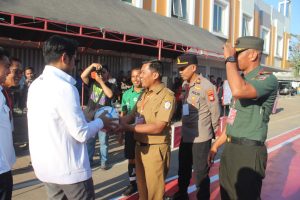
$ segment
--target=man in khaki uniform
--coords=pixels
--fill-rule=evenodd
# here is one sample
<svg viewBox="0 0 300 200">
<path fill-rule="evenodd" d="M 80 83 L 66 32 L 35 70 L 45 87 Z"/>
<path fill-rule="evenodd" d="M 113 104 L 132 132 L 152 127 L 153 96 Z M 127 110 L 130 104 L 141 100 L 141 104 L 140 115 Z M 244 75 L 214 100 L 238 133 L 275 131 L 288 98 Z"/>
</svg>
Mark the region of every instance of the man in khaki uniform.
<svg viewBox="0 0 300 200">
<path fill-rule="evenodd" d="M 135 151 L 136 159 L 136 168 L 137 182 L 139 194 L 139 199 L 144 200 L 162 200 L 164 195 L 165 183 L 165 179 L 169 169 L 170 157 L 170 122 L 174 112 L 175 100 L 174 93 L 168 89 L 161 83 L 162 65 L 159 60 L 145 62 L 142 66 L 140 75 L 143 89 L 145 87 L 145 91 L 141 98 L 137 103 L 136 107 L 131 114 L 121 119 L 121 123 L 120 124 L 123 130 L 134 132 L 134 137 L 136 141 L 136 147 Z M 134 121 L 134 124 L 130 125 L 129 123 Z"/>
<path fill-rule="evenodd" d="M 177 58 L 177 63 L 176 67 L 178 68 L 181 78 L 184 80 L 182 98 L 183 103 L 182 118 L 181 141 L 179 149 L 179 159 L 178 182 L 179 191 L 173 196 L 173 199 L 180 200 L 188 199 L 188 195 L 187 191 L 192 175 L 192 168 L 194 169 L 195 177 L 195 184 L 197 188 L 197 199 L 205 200 L 210 198 L 210 180 L 208 175 L 209 171 L 209 167 L 206 161 L 211 145 L 211 140 L 219 126 L 219 105 L 216 90 L 214 85 L 200 74 L 196 74 L 198 64 L 196 55 L 190 54 L 183 54 Z"/>
</svg>

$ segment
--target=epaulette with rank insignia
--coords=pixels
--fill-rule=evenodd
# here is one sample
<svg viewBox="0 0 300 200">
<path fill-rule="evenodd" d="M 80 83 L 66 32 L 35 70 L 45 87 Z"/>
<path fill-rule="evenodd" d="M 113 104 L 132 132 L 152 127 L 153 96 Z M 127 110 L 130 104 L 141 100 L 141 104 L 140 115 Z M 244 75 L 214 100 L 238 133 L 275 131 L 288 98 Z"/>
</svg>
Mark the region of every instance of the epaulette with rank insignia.
<svg viewBox="0 0 300 200">
<path fill-rule="evenodd" d="M 201 80 L 202 79 L 198 78 L 197 79 L 195 82 L 195 88 L 196 90 L 200 90 L 202 88 L 200 86 Z"/>
<path fill-rule="evenodd" d="M 273 72 L 266 71 L 263 69 L 265 68 L 261 69 L 258 73 L 259 74 L 252 79 L 259 80 L 264 80 L 269 77 L 272 73 Z"/>
</svg>

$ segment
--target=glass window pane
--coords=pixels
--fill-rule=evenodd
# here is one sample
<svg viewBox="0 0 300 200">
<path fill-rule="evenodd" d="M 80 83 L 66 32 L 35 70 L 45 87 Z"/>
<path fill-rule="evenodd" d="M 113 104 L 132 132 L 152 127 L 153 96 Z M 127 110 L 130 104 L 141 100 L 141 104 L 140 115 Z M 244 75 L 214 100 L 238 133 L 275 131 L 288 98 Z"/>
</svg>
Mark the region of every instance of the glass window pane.
<svg viewBox="0 0 300 200">
<path fill-rule="evenodd" d="M 249 36 L 250 34 L 249 29 L 250 23 L 250 21 L 249 17 L 248 17 L 244 15 L 243 14 L 242 27 L 242 36 Z"/>
<path fill-rule="evenodd" d="M 223 12 L 221 11 L 223 11 L 221 6 L 218 6 L 218 11 L 219 9 L 218 16 L 218 32 L 222 32 L 222 16 Z"/>
<path fill-rule="evenodd" d="M 217 13 L 217 9 L 218 11 L 217 5 L 214 5 L 214 12 L 213 27 L 213 31 L 217 32 L 217 18 L 218 20 Z"/>
<path fill-rule="evenodd" d="M 173 13 L 171 14 L 178 16 L 179 10 L 178 11 L 179 7 L 179 0 L 173 0 L 172 3 L 173 11 L 172 9 Z"/>
<path fill-rule="evenodd" d="M 132 0 L 122 0 L 122 1 L 130 3 L 132 3 Z"/>
<path fill-rule="evenodd" d="M 181 1 L 182 15 L 181 13 L 182 18 L 186 19 L 187 17 L 187 5 L 186 0 L 181 0 Z"/>
</svg>

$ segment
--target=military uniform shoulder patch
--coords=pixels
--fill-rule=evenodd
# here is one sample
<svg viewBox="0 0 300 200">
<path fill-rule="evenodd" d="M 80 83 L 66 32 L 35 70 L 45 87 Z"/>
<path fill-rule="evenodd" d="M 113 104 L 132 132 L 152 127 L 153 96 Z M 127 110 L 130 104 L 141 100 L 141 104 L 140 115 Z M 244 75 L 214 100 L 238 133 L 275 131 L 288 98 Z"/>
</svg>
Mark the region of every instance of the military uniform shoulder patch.
<svg viewBox="0 0 300 200">
<path fill-rule="evenodd" d="M 167 110 L 169 110 L 171 107 L 171 102 L 170 101 L 166 101 L 164 104 L 164 108 Z"/>
<path fill-rule="evenodd" d="M 266 71 L 263 69 L 259 71 L 257 75 L 257 76 L 254 77 L 255 80 L 264 80 L 269 77 L 272 73 L 273 72 Z"/>
<path fill-rule="evenodd" d="M 252 79 L 256 80 L 264 80 L 270 76 L 270 74 L 259 74 Z"/>
<path fill-rule="evenodd" d="M 207 91 L 207 94 L 209 101 L 214 101 L 215 99 L 214 91 L 215 90 L 211 89 Z"/>
</svg>

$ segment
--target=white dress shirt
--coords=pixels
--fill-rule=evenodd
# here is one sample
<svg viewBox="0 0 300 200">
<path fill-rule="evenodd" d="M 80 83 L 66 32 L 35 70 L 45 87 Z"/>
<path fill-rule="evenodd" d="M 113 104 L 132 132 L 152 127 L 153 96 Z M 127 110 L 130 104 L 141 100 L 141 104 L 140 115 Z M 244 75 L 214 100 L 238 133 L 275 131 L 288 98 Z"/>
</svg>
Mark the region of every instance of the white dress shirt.
<svg viewBox="0 0 300 200">
<path fill-rule="evenodd" d="M 46 65 L 43 72 L 31 85 L 29 89 L 27 103 L 28 113 L 29 147 L 33 167 L 36 175 L 41 181 L 50 183 L 61 184 L 72 184 L 87 180 L 91 177 L 91 172 L 86 145 L 86 142 L 89 138 L 94 137 L 98 130 L 103 129 L 103 122 L 99 119 L 87 123 L 79 103 L 79 95 L 75 85 L 76 81 L 69 75 L 63 71 L 53 66 Z"/>
<path fill-rule="evenodd" d="M 9 115 L 10 110 L 8 106 L 7 105 L 5 97 L 2 92 L 2 86 L 0 86 L 0 174 L 2 174 L 11 170 L 13 165 L 14 164 L 16 160 L 12 137 L 12 126 Z"/>
</svg>

